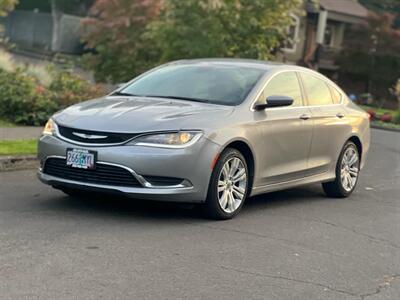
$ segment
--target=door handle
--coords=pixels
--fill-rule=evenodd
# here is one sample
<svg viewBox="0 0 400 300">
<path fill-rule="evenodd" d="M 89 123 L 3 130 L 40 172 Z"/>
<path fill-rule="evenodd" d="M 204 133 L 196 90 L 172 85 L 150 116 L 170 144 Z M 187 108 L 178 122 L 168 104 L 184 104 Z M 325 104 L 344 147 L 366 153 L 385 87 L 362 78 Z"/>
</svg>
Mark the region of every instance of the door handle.
<svg viewBox="0 0 400 300">
<path fill-rule="evenodd" d="M 304 120 L 308 120 L 312 118 L 311 117 L 309 114 L 302 114 L 300 117 L 300 119 Z"/>
<path fill-rule="evenodd" d="M 344 117 L 345 115 L 343 113 L 340 113 L 336 114 L 336 117 L 340 118 L 340 119 Z"/>
</svg>

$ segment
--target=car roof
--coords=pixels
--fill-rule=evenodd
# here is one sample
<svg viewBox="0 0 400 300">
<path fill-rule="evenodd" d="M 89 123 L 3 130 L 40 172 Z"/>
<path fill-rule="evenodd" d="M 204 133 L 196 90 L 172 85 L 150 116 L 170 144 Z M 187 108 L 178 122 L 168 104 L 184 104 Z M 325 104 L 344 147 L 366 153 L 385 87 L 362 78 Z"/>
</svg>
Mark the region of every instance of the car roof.
<svg viewBox="0 0 400 300">
<path fill-rule="evenodd" d="M 169 63 L 172 64 L 185 64 L 189 65 L 204 64 L 220 65 L 231 66 L 240 66 L 259 69 L 264 70 L 265 74 L 274 73 L 272 74 L 278 73 L 281 71 L 299 71 L 308 73 L 318 77 L 322 79 L 332 85 L 339 90 L 344 94 L 346 93 L 334 82 L 327 77 L 320 73 L 316 71 L 309 68 L 277 62 L 257 60 L 255 59 L 224 58 L 202 58 L 200 59 L 192 59 L 180 60 Z"/>
<path fill-rule="evenodd" d="M 264 69 L 265 71 L 276 70 L 304 70 L 311 71 L 310 69 L 293 65 L 286 64 L 278 62 L 267 61 L 252 59 L 227 58 L 226 58 L 203 58 L 199 59 L 189 59 L 174 61 L 169 64 L 185 64 L 189 65 L 204 64 L 218 65 L 235 66 L 240 66 L 253 68 Z"/>
</svg>

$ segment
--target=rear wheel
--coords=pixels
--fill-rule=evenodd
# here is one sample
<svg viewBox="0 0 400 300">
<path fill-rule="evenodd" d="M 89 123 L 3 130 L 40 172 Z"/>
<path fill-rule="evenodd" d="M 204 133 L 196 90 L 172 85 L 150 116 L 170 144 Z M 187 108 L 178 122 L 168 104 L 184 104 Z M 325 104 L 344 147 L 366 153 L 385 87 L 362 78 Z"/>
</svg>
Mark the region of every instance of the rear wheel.
<svg viewBox="0 0 400 300">
<path fill-rule="evenodd" d="M 242 207 L 247 196 L 249 187 L 249 177 L 247 164 L 245 159 L 241 153 L 236 149 L 228 148 L 223 152 L 214 168 L 210 181 L 207 199 L 204 206 L 207 216 L 216 219 L 222 220 L 231 218 L 238 214 Z"/>
<path fill-rule="evenodd" d="M 336 166 L 336 178 L 334 181 L 325 183 L 322 184 L 324 190 L 327 195 L 331 197 L 341 198 L 348 197 L 354 190 L 358 181 L 359 174 L 360 168 L 360 155 L 356 146 L 352 141 L 347 142 L 342 151 Z"/>
</svg>

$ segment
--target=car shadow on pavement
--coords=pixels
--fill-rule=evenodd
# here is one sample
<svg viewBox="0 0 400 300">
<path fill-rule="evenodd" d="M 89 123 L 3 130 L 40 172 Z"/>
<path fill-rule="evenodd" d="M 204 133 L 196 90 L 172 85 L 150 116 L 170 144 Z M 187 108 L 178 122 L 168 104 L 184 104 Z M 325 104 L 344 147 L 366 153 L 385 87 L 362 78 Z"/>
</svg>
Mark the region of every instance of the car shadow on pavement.
<svg viewBox="0 0 400 300">
<path fill-rule="evenodd" d="M 193 220 L 206 220 L 198 206 L 198 205 L 151 201 L 136 199 L 132 199 L 120 196 L 91 194 L 85 197 L 71 197 L 61 194 L 60 196 L 41 203 L 48 209 L 58 211 L 62 211 L 80 216 L 85 215 L 92 217 L 112 218 L 113 219 L 117 218 L 121 219 L 126 218 L 137 218 L 151 220 L 169 220 L 173 219 L 180 220 L 184 219 Z M 240 214 L 247 217 L 257 211 L 264 210 L 266 214 L 274 209 L 314 201 L 327 201 L 321 189 L 313 186 L 297 189 L 293 189 L 265 194 L 254 197 L 248 199 Z"/>
<path fill-rule="evenodd" d="M 319 185 L 311 185 L 304 187 L 284 190 L 282 191 L 272 192 L 252 197 L 253 198 L 248 199 L 245 206 L 243 211 L 247 211 L 251 213 L 251 211 L 255 210 L 264 209 L 271 209 L 294 205 L 316 201 L 324 201 L 328 199 L 323 192 Z"/>
</svg>

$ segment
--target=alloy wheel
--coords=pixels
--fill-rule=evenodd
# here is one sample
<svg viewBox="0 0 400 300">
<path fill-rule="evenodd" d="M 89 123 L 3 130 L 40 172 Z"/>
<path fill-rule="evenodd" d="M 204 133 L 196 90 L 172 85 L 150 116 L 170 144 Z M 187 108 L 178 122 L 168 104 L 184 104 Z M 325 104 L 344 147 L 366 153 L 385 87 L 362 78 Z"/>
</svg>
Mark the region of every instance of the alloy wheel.
<svg viewBox="0 0 400 300">
<path fill-rule="evenodd" d="M 341 179 L 342 187 L 348 192 L 352 191 L 356 184 L 359 173 L 359 158 L 358 151 L 352 147 L 348 147 L 350 148 L 347 148 L 343 156 L 341 164 Z"/>
<path fill-rule="evenodd" d="M 246 190 L 248 177 L 247 176 L 246 169 L 242 160 L 237 157 L 233 157 L 226 161 L 221 170 L 218 180 L 218 189 L 217 191 L 219 204 L 222 210 L 227 213 L 232 213 L 236 211 L 240 206 L 245 197 Z"/>
</svg>

